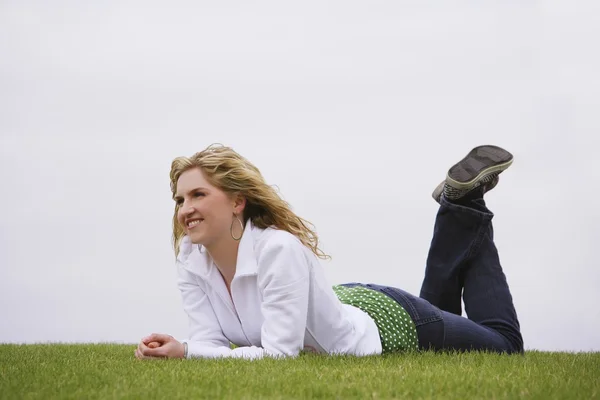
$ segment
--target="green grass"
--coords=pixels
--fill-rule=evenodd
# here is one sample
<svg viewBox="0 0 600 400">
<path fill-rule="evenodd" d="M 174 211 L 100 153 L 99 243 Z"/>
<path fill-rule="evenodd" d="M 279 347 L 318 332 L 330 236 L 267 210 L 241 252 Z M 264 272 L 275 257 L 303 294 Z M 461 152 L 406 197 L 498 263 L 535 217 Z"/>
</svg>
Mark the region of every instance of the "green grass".
<svg viewBox="0 0 600 400">
<path fill-rule="evenodd" d="M 419 353 L 362 358 L 303 355 L 296 359 L 247 361 L 227 359 L 215 360 L 163 360 L 141 361 L 133 357 L 134 346 L 109 344 L 79 345 L 56 344 L 36 345 L 8 345 L 0 345 L 0 399 L 67 398 L 88 399 L 103 398 L 212 398 L 337 398 L 341 399 L 360 398 L 454 398 L 458 399 L 493 398 L 587 399 L 600 397 L 600 353 L 559 353 L 527 352 L 523 357 L 480 353 L 449 354 Z"/>
</svg>

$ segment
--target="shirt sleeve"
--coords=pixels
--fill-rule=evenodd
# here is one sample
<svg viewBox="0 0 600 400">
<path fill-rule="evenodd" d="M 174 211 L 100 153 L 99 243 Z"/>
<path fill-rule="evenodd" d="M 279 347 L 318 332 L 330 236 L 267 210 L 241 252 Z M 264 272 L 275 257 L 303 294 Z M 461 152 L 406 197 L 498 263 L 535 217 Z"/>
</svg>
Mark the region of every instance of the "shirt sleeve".
<svg viewBox="0 0 600 400">
<path fill-rule="evenodd" d="M 302 243 L 295 237 L 286 235 L 281 239 L 267 243 L 258 260 L 258 284 L 263 294 L 263 301 L 261 305 L 261 310 L 264 320 L 261 330 L 261 338 L 262 346 L 268 354 L 282 356 L 297 356 L 304 347 L 304 338 L 306 330 L 309 296 L 309 282 L 310 276 L 309 265 Z"/>
<path fill-rule="evenodd" d="M 309 265 L 300 242 L 296 240 L 278 240 L 273 243 L 268 243 L 259 256 L 258 263 L 258 284 L 263 296 L 261 310 L 264 320 L 261 330 L 261 347 L 254 346 L 230 348 L 228 339 L 224 336 L 217 318 L 207 295 L 194 280 L 190 273 L 180 268 L 179 288 L 182 295 L 184 308 L 190 320 L 190 340 L 184 340 L 188 345 L 188 358 L 200 357 L 205 358 L 227 357 L 257 359 L 267 356 L 274 357 L 297 356 L 303 348 L 308 309 L 309 285 Z"/>
<path fill-rule="evenodd" d="M 189 340 L 182 340 L 188 344 L 188 358 L 193 357 L 213 357 L 226 356 L 230 350 L 229 341 L 224 335 L 220 327 L 220 325 L 207 295 L 195 280 L 193 275 L 185 270 L 180 266 L 178 269 L 178 287 L 181 293 L 184 310 L 188 316 L 189 321 L 190 335 Z"/>
</svg>

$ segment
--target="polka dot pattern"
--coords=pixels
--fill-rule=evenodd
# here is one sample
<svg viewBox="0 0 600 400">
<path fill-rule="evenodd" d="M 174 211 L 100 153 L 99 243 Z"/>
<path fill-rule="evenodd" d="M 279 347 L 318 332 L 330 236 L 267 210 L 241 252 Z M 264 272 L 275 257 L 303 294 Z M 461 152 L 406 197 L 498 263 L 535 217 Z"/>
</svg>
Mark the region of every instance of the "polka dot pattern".
<svg viewBox="0 0 600 400">
<path fill-rule="evenodd" d="M 358 308 L 367 313 L 375 322 L 379 330 L 382 346 L 383 353 L 418 350 L 418 342 L 416 328 L 412 320 L 406 310 L 390 297 L 380 292 L 360 286 L 353 287 L 337 286 L 337 285 L 332 288 L 341 302 Z"/>
</svg>

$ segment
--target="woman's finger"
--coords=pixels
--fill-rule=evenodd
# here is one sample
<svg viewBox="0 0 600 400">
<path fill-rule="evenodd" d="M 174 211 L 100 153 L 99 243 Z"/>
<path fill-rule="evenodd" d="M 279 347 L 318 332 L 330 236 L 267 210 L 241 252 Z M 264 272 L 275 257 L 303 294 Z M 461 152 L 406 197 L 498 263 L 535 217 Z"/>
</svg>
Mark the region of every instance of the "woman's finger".
<svg viewBox="0 0 600 400">
<path fill-rule="evenodd" d="M 161 359 L 164 357 L 157 357 L 145 355 L 142 354 L 139 349 L 136 349 L 135 352 L 135 356 L 136 358 L 141 360 L 156 359 Z"/>
<path fill-rule="evenodd" d="M 146 345 L 147 344 L 154 341 L 159 342 L 163 344 L 173 339 L 172 336 L 166 334 L 162 334 L 152 333 L 152 334 L 142 339 L 142 343 L 143 341 Z"/>
<path fill-rule="evenodd" d="M 148 357 L 156 358 L 160 358 L 165 356 L 164 352 L 164 348 L 160 347 L 156 348 L 151 348 L 147 346 L 144 342 L 140 342 L 140 351 L 143 356 Z"/>
<path fill-rule="evenodd" d="M 145 352 L 150 349 L 144 344 L 144 342 L 140 342 L 138 346 L 138 351 L 142 356 L 146 356 L 149 355 Z"/>
</svg>

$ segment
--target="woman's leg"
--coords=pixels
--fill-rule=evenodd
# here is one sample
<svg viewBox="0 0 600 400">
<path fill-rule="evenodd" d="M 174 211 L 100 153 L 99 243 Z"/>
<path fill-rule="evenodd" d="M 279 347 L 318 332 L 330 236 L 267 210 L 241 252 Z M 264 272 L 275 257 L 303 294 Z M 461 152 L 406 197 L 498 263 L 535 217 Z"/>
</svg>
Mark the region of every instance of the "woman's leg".
<svg viewBox="0 0 600 400">
<path fill-rule="evenodd" d="M 451 290 L 456 290 L 457 285 L 463 286 L 463 298 L 468 320 L 453 313 L 446 307 L 447 312 L 442 313 L 444 324 L 444 348 L 455 349 L 482 349 L 512 352 L 521 352 L 523 348 L 523 341 L 520 331 L 520 326 L 507 281 L 500 264 L 497 250 L 493 240 L 492 214 L 486 207 L 482 197 L 476 196 L 457 205 L 442 198 L 430 251 L 430 256 L 433 262 L 428 261 L 421 296 L 433 304 L 442 303 L 442 310 L 449 300 L 456 302 L 456 298 L 450 297 L 450 291 L 443 286 L 446 281 Z M 444 269 L 442 257 L 449 259 L 449 271 Z"/>
<path fill-rule="evenodd" d="M 434 233 L 428 256 L 425 277 L 422 287 L 420 296 L 443 310 L 454 314 L 461 315 L 461 295 L 464 284 L 464 268 L 473 254 L 474 235 L 479 226 L 465 219 L 466 215 L 454 213 L 441 202 L 443 198 L 457 204 L 463 204 L 469 207 L 470 202 L 483 197 L 486 192 L 493 189 L 498 183 L 498 175 L 512 164 L 513 160 L 512 154 L 505 150 L 496 146 L 487 145 L 474 148 L 464 158 L 449 169 L 446 180 L 441 183 L 433 192 L 433 197 L 441 206 L 438 212 L 434 229 Z M 455 230 L 457 226 L 461 226 L 460 235 Z M 484 213 L 492 214 L 484 207 Z"/>
<path fill-rule="evenodd" d="M 479 197 L 468 201 L 465 205 L 451 203 L 442 199 L 443 207 L 448 207 L 459 213 L 467 213 L 472 215 L 474 224 L 479 223 L 478 233 L 472 245 L 469 258 L 461 272 L 463 287 L 463 299 L 468 318 L 475 323 L 501 335 L 506 339 L 512 350 L 520 352 L 523 350 L 523 338 L 521 334 L 519 322 L 507 281 L 502 268 L 494 240 L 494 230 L 492 224 L 493 215 L 486 207 L 483 198 Z M 447 334 L 448 339 L 462 335 L 462 330 L 460 326 L 451 326 Z"/>
<path fill-rule="evenodd" d="M 442 309 L 457 316 L 461 314 L 460 294 L 463 290 L 463 299 L 468 318 L 479 326 L 490 330 L 489 334 L 452 316 L 446 316 L 445 346 L 462 348 L 466 346 L 485 349 L 486 344 L 478 341 L 475 336 L 483 336 L 492 344 L 495 337 L 506 340 L 510 351 L 522 351 L 523 343 L 518 320 L 508 285 L 500 264 L 498 253 L 493 240 L 492 212 L 485 205 L 483 195 L 498 183 L 498 175 L 512 164 L 513 156 L 507 150 L 494 146 L 481 146 L 474 149 L 464 158 L 449 169 L 447 178 L 443 185 L 443 196 L 437 188 L 433 197 L 441 204 L 437 216 L 421 293 L 421 297 Z M 498 342 L 492 346 L 498 348 Z"/>
<path fill-rule="evenodd" d="M 487 209 L 482 195 L 496 185 L 499 173 L 512 164 L 512 155 L 504 150 L 494 146 L 482 146 L 472 150 L 466 157 L 450 169 L 443 191 L 434 191 L 434 197 L 441 204 L 437 215 L 420 298 L 399 289 L 374 285 L 370 286 L 391 296 L 405 308 L 415 322 L 421 348 L 468 350 L 487 350 L 512 353 L 523 351 L 523 342 L 517 317 L 508 285 L 500 264 L 497 250 L 493 241 L 492 213 Z M 464 290 L 463 297 L 468 318 L 461 317 L 461 294 Z"/>
<path fill-rule="evenodd" d="M 461 315 L 461 301 L 463 286 L 463 270 L 468 262 L 477 227 L 463 222 L 468 215 L 460 213 L 454 213 L 452 209 L 443 204 L 439 209 L 436 218 L 433 235 L 427 259 L 425 274 L 420 293 L 420 297 L 427 300 L 442 310 L 457 315 Z M 463 227 L 462 232 L 457 234 L 455 227 L 459 225 Z"/>
</svg>

